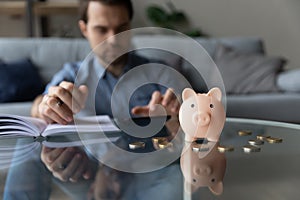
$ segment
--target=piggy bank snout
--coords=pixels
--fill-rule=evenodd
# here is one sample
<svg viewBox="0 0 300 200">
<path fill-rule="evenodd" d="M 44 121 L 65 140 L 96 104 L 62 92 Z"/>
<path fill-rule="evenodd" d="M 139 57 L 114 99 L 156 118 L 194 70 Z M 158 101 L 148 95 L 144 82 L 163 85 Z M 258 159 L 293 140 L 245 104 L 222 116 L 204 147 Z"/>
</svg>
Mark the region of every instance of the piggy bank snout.
<svg viewBox="0 0 300 200">
<path fill-rule="evenodd" d="M 194 174 L 198 176 L 207 176 L 212 174 L 212 168 L 210 166 L 204 165 L 202 166 L 195 166 L 194 170 Z"/>
<path fill-rule="evenodd" d="M 209 113 L 199 112 L 201 113 L 194 113 L 193 118 L 193 123 L 196 125 L 205 126 L 209 124 L 210 122 L 210 118 L 211 118 Z"/>
</svg>

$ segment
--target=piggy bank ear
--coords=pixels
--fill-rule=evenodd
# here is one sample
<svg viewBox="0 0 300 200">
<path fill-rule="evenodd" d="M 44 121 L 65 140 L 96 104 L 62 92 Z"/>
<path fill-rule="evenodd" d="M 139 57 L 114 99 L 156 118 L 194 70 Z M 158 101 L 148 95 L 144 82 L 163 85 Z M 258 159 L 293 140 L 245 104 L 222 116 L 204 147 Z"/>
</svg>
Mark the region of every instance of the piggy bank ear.
<svg viewBox="0 0 300 200">
<path fill-rule="evenodd" d="M 193 89 L 189 88 L 185 88 L 182 93 L 182 97 L 183 101 L 187 99 L 192 96 L 195 96 L 196 94 Z"/>
<path fill-rule="evenodd" d="M 222 93 L 220 89 L 216 87 L 214 88 L 212 88 L 208 93 L 209 96 L 213 96 L 214 97 L 219 101 L 221 101 L 222 95 Z"/>
<path fill-rule="evenodd" d="M 212 193 L 216 195 L 221 195 L 223 192 L 223 184 L 221 181 L 219 182 L 218 183 L 211 186 L 209 188 Z"/>
<path fill-rule="evenodd" d="M 197 187 L 190 183 L 186 181 L 184 181 L 184 187 L 185 191 L 187 194 L 191 194 L 195 192 L 196 190 L 197 192 Z"/>
</svg>

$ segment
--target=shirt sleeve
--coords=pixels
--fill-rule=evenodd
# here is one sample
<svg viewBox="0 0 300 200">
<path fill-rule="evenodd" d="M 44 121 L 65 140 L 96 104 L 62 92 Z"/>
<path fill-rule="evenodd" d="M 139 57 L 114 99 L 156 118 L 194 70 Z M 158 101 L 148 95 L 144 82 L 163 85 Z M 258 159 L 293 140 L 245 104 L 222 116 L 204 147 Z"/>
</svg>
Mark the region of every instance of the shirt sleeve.
<svg viewBox="0 0 300 200">
<path fill-rule="evenodd" d="M 76 74 L 79 68 L 80 64 L 80 62 L 76 62 L 78 63 L 68 63 L 64 64 L 63 68 L 53 76 L 52 80 L 48 83 L 43 94 L 47 94 L 49 89 L 51 86 L 55 86 L 59 85 L 62 81 L 74 82 L 75 78 L 76 78 Z"/>
</svg>

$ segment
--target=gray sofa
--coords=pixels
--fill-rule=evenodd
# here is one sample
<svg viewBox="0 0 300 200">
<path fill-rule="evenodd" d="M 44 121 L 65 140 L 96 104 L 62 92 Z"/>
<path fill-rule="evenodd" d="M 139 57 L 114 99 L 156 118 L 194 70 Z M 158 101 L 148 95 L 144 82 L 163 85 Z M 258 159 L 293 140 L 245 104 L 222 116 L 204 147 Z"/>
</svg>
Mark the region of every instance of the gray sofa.
<svg viewBox="0 0 300 200">
<path fill-rule="evenodd" d="M 53 75 L 60 69 L 65 62 L 71 62 L 84 59 L 90 51 L 88 43 L 83 39 L 70 39 L 48 38 L 31 39 L 11 38 L 0 38 L 0 61 L 8 62 L 24 58 L 29 58 L 38 68 L 41 76 L 45 83 L 49 81 Z M 239 94 L 227 95 L 227 117 L 233 117 L 250 118 L 270 120 L 295 123 L 300 123 L 300 93 L 272 92 L 273 93 Z M 209 55 L 213 56 L 219 43 L 224 44 L 240 51 L 247 52 L 257 52 L 263 54 L 264 52 L 263 42 L 257 38 L 213 38 L 209 39 L 203 38 L 194 39 L 201 44 L 207 51 Z M 189 64 L 177 56 L 167 56 L 162 53 L 155 53 L 148 52 L 145 56 L 166 60 L 166 62 L 174 65 L 179 65 L 186 77 L 191 81 L 191 85 L 197 90 L 202 90 L 203 86 L 200 81 L 189 68 Z M 176 47 L 177 41 L 176 36 L 159 36 L 161 35 L 149 36 L 143 35 L 134 37 L 133 44 L 137 47 L 142 47 L 146 44 L 157 44 L 164 46 L 172 45 L 176 48 L 187 49 L 180 46 Z M 20 102 L 16 103 L 0 103 L 0 113 L 8 113 L 22 115 L 30 115 L 30 109 L 33 102 Z M 197 56 L 197 52 L 187 52 L 194 54 Z"/>
</svg>

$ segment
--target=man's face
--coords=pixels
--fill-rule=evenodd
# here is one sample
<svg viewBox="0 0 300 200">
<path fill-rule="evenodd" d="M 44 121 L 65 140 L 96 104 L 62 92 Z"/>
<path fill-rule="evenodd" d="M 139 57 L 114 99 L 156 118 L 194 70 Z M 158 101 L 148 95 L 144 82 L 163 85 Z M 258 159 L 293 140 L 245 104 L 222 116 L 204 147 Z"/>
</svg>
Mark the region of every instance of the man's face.
<svg viewBox="0 0 300 200">
<path fill-rule="evenodd" d="M 129 34 L 122 34 L 122 36 L 112 37 L 119 33 L 130 29 L 130 23 L 129 14 L 125 6 L 121 5 L 105 5 L 99 2 L 91 1 L 89 4 L 87 12 L 88 20 L 87 24 L 82 21 L 79 22 L 80 28 L 83 34 L 88 40 L 92 49 L 99 58 L 104 64 L 109 64 L 115 62 L 116 56 L 122 52 L 126 52 L 129 48 L 130 38 Z M 101 42 L 102 44 L 97 47 Z"/>
</svg>

